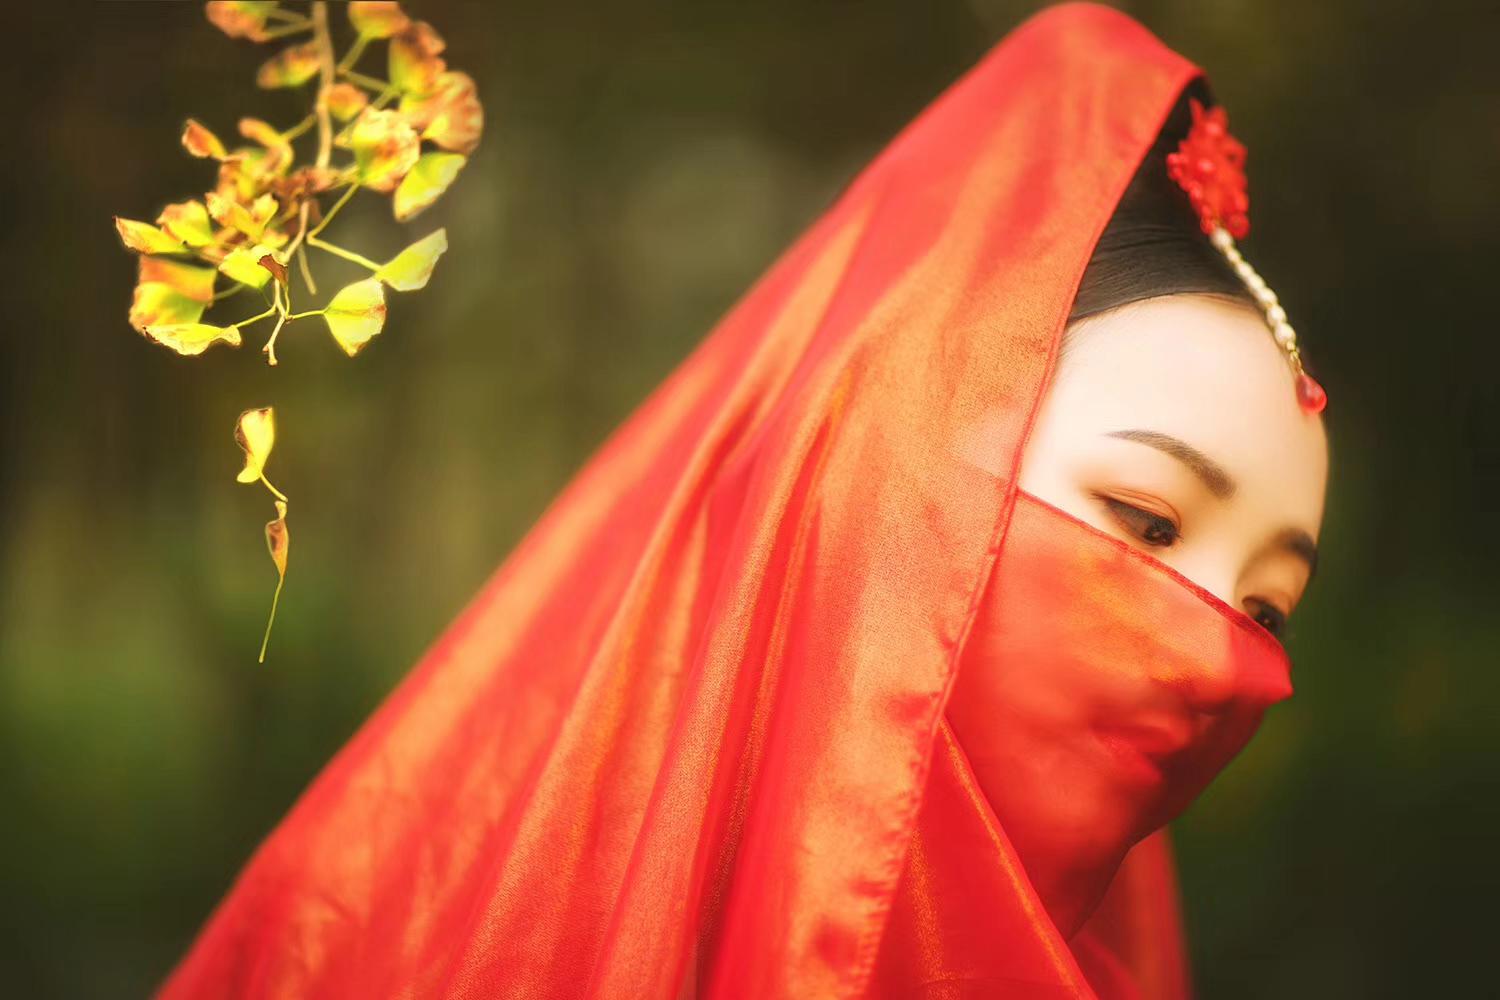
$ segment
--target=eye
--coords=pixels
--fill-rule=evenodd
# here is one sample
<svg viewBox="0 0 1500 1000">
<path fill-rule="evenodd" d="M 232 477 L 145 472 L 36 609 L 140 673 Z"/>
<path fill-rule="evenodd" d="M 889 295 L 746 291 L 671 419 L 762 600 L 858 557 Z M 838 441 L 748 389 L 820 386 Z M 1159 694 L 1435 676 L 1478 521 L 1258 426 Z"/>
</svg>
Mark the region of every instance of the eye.
<svg viewBox="0 0 1500 1000">
<path fill-rule="evenodd" d="M 1287 619 L 1287 615 L 1273 605 L 1257 599 L 1251 599 L 1251 617 L 1272 635 L 1280 637 L 1285 628 Z"/>
<path fill-rule="evenodd" d="M 1159 547 L 1169 547 L 1177 542 L 1181 537 L 1180 529 L 1171 519 L 1145 510 L 1112 497 L 1098 495 L 1115 516 L 1134 534 L 1147 544 Z"/>
</svg>

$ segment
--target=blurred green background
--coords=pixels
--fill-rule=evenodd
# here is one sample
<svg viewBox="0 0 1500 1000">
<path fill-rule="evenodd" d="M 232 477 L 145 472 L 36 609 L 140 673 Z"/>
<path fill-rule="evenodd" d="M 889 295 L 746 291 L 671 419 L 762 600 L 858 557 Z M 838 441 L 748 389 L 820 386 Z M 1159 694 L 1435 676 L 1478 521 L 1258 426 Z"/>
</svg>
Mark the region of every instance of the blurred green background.
<svg viewBox="0 0 1500 1000">
<path fill-rule="evenodd" d="M 126 326 L 135 265 L 111 229 L 112 214 L 141 218 L 212 185 L 212 170 L 176 144 L 190 114 L 227 136 L 242 113 L 289 125 L 302 116 L 297 96 L 256 92 L 250 80 L 268 50 L 214 31 L 196 3 L 30 4 L 10 10 L 2 266 L 6 299 L 0 443 L 0 994 L 18 997 L 140 997 L 162 978 L 253 848 L 319 768 L 485 580 L 569 476 L 872 154 L 1037 3 L 998 1 L 534 4 L 449 1 L 407 4 L 448 38 L 448 61 L 478 79 L 489 120 L 482 147 L 445 201 L 403 228 L 374 196 L 359 196 L 338 224 L 344 242 L 380 258 L 442 224 L 453 246 L 425 292 L 393 297 L 387 331 L 351 363 L 314 320 L 287 329 L 277 371 L 259 365 L 260 326 L 241 349 L 179 359 Z M 1197 981 L 1204 998 L 1469 996 L 1488 991 L 1496 875 L 1500 638 L 1496 607 L 1495 267 L 1500 261 L 1500 7 L 1435 3 L 1157 0 L 1123 6 L 1205 68 L 1249 150 L 1255 231 L 1247 250 L 1290 307 L 1314 370 L 1328 388 L 1334 469 L 1319 578 L 1292 624 L 1297 694 L 1176 828 Z M 263 490 L 237 485 L 232 425 L 241 408 L 272 402 L 283 433 L 269 470 L 293 501 L 291 569 L 266 665 L 254 662 L 275 577 L 260 534 L 271 507 Z"/>
</svg>

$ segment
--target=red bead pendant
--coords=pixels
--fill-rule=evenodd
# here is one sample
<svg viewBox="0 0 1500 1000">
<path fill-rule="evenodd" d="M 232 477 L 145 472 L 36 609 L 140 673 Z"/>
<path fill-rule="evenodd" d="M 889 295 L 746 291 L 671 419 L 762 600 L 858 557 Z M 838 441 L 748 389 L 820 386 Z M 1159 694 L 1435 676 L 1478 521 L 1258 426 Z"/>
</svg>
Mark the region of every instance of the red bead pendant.
<svg viewBox="0 0 1500 1000">
<path fill-rule="evenodd" d="M 1304 410 L 1310 413 L 1319 413 L 1325 409 L 1327 402 L 1327 396 L 1325 391 L 1317 381 L 1304 372 L 1299 375 L 1296 381 L 1296 392 L 1299 404 Z"/>
</svg>

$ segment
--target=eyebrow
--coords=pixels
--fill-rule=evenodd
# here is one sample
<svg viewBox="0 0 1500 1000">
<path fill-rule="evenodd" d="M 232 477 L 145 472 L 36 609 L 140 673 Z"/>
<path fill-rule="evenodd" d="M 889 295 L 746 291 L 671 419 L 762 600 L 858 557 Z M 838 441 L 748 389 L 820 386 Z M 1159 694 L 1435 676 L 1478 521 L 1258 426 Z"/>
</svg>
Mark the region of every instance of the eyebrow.
<svg viewBox="0 0 1500 1000">
<path fill-rule="evenodd" d="M 1133 441 L 1155 448 L 1179 460 L 1200 478 L 1213 496 L 1220 499 L 1229 499 L 1236 491 L 1238 485 L 1233 477 L 1220 465 L 1198 449 L 1176 437 L 1161 432 L 1143 429 L 1125 429 L 1106 433 L 1106 436 Z M 1257 556 L 1272 551 L 1284 551 L 1300 558 L 1307 563 L 1310 583 L 1317 569 L 1318 559 L 1317 545 L 1308 532 L 1300 528 L 1288 526 L 1281 529 L 1257 551 Z"/>
<path fill-rule="evenodd" d="M 1106 436 L 1135 441 L 1157 449 L 1178 459 L 1200 478 L 1213 496 L 1220 499 L 1228 499 L 1236 492 L 1237 484 L 1233 477 L 1221 466 L 1195 447 L 1173 436 L 1155 431 L 1140 429 L 1127 429 L 1109 432 Z"/>
</svg>

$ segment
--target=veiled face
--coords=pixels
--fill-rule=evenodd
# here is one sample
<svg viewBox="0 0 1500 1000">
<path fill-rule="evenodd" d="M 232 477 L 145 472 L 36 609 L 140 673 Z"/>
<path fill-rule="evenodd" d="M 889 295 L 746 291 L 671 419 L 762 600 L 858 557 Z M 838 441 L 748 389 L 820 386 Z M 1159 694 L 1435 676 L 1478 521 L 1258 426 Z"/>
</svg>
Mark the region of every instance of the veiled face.
<svg viewBox="0 0 1500 1000">
<path fill-rule="evenodd" d="M 1311 576 L 1311 557 L 1321 525 L 1328 472 L 1327 443 L 1322 419 L 1298 408 L 1286 359 L 1260 316 L 1249 307 L 1200 295 L 1175 295 L 1133 303 L 1075 325 L 1022 460 L 1018 486 L 1089 523 L 1129 541 L 1277 632 L 1300 600 Z"/>
<path fill-rule="evenodd" d="M 1049 388 L 1021 461 L 1019 488 L 1151 556 L 1275 634 L 1295 608 L 1308 583 L 1322 516 L 1327 475 L 1327 446 L 1322 419 L 1299 409 L 1288 365 L 1260 316 L 1249 307 L 1205 296 L 1177 295 L 1135 303 L 1077 324 Z M 986 603 L 964 656 L 947 713 L 959 742 L 984 759 L 975 769 L 995 810 L 1058 924 L 1069 932 L 1085 917 L 1130 845 L 1179 813 L 1243 744 L 1260 718 L 1258 712 L 1186 703 L 1164 714 L 1149 663 L 1112 663 L 1113 657 L 1074 656 L 1042 669 L 1033 658 L 1000 655 L 1003 643 L 986 640 L 986 623 L 1000 614 Z M 1101 726 L 1155 730 L 1163 740 L 1184 742 L 1181 772 L 1160 784 L 1145 784 L 1100 747 Z"/>
</svg>

